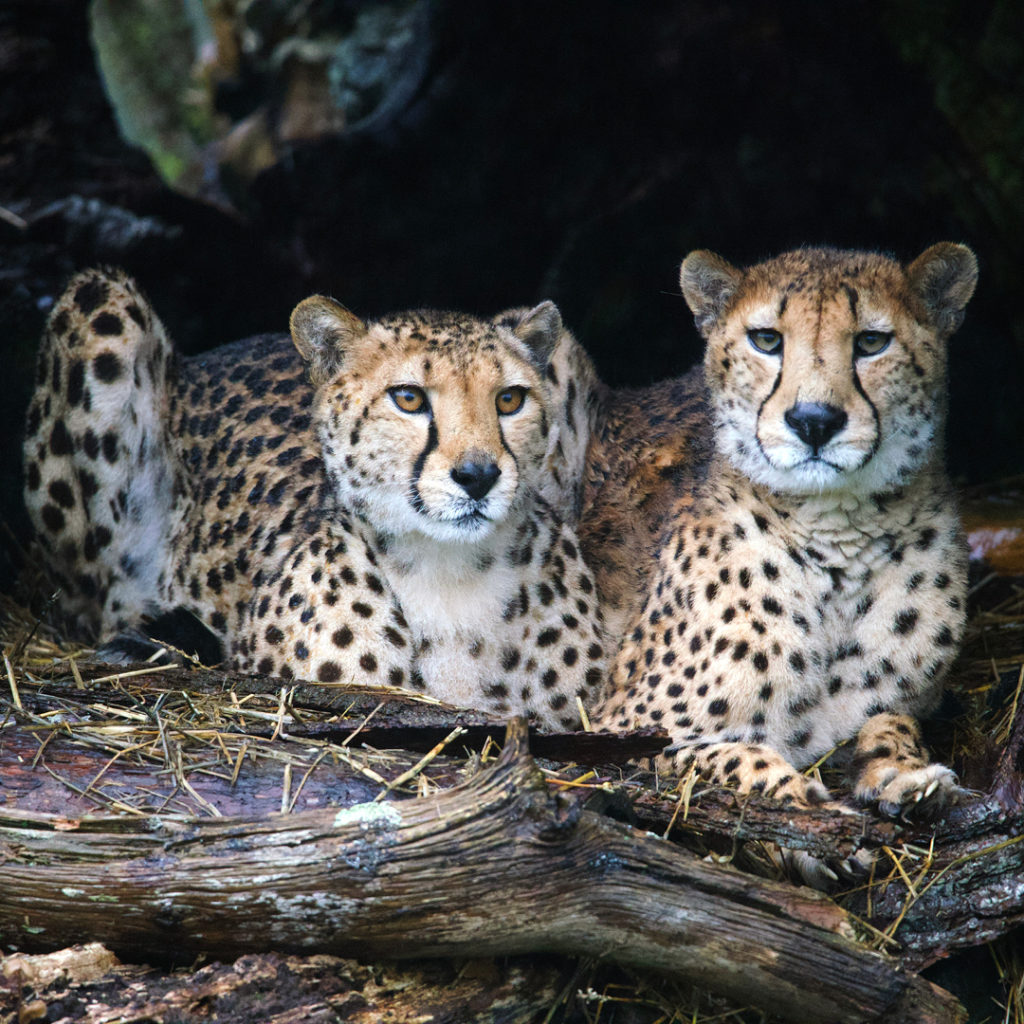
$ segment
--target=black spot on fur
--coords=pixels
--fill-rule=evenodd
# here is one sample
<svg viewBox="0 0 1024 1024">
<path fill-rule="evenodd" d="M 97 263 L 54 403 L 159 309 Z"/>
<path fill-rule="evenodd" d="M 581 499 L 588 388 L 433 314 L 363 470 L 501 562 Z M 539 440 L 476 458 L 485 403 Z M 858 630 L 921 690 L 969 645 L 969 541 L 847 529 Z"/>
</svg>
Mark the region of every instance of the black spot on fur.
<svg viewBox="0 0 1024 1024">
<path fill-rule="evenodd" d="M 82 403 L 84 392 L 84 364 L 80 359 L 70 360 L 69 366 L 67 388 L 67 398 L 69 405 L 76 406 Z"/>
<path fill-rule="evenodd" d="M 93 332 L 100 336 L 116 336 L 123 333 L 124 327 L 122 320 L 117 316 L 108 312 L 103 312 L 93 319 L 90 326 Z"/>
<path fill-rule="evenodd" d="M 101 278 L 91 278 L 79 286 L 75 291 L 74 300 L 79 309 L 86 317 L 107 300 L 109 293 L 109 284 Z M 55 320 L 54 327 L 61 334 L 65 333 L 67 329 L 66 319 L 59 329 Z"/>
<path fill-rule="evenodd" d="M 49 447 L 52 454 L 60 456 L 72 454 L 73 450 L 73 441 L 70 434 L 62 420 L 58 420 L 52 428 L 49 440 Z"/>
<path fill-rule="evenodd" d="M 115 353 L 105 351 L 98 354 L 93 360 L 93 371 L 97 379 L 104 383 L 112 383 L 120 378 L 124 371 L 124 365 Z"/>
<path fill-rule="evenodd" d="M 63 513 L 55 505 L 47 504 L 43 506 L 40 514 L 46 528 L 52 533 L 57 533 L 64 529 L 65 522 L 65 518 Z"/>
<path fill-rule="evenodd" d="M 898 613 L 894 621 L 893 631 L 899 635 L 906 635 L 913 631 L 916 626 L 919 616 L 917 609 L 906 609 Z"/>
<path fill-rule="evenodd" d="M 113 431 L 108 431 L 102 436 L 101 446 L 104 458 L 109 464 L 113 464 L 118 460 L 117 438 Z"/>
<path fill-rule="evenodd" d="M 74 494 L 69 484 L 63 480 L 56 480 L 50 483 L 48 490 L 49 493 L 56 503 L 66 509 L 70 509 L 74 506 L 75 502 Z"/>
<path fill-rule="evenodd" d="M 541 631 L 537 638 L 537 646 L 542 647 L 549 646 L 557 641 L 560 635 L 560 630 L 553 628 L 548 628 Z"/>
</svg>

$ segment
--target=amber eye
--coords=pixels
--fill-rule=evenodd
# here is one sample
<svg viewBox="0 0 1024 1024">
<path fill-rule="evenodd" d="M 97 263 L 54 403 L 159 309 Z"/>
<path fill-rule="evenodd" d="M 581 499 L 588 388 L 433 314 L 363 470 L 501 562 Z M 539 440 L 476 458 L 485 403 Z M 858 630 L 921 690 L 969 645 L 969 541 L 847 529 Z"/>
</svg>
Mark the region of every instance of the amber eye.
<svg viewBox="0 0 1024 1024">
<path fill-rule="evenodd" d="M 505 389 L 496 396 L 496 408 L 499 414 L 504 416 L 511 415 L 519 411 L 523 405 L 528 390 L 521 386 L 514 386 Z"/>
<path fill-rule="evenodd" d="M 888 347 L 893 337 L 892 333 L 880 331 L 861 331 L 854 337 L 854 347 L 855 355 L 859 357 L 878 355 Z"/>
<path fill-rule="evenodd" d="M 401 385 L 389 388 L 389 393 L 396 406 L 402 411 L 409 414 L 424 413 L 429 411 L 429 405 L 427 397 L 423 389 L 412 385 Z"/>
<path fill-rule="evenodd" d="M 782 350 L 783 340 L 781 333 L 773 329 L 765 328 L 752 328 L 747 331 L 748 338 L 752 346 L 759 351 L 768 354 L 780 354 Z"/>
</svg>

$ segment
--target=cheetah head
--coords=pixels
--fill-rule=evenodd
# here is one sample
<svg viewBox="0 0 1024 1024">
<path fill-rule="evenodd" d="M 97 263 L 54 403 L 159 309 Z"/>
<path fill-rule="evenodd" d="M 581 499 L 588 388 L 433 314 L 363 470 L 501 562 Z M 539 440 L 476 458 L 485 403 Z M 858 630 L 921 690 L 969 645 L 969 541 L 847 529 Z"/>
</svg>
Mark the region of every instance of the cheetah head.
<svg viewBox="0 0 1024 1024">
<path fill-rule="evenodd" d="M 420 311 L 364 322 L 330 299 L 315 295 L 296 306 L 290 322 L 293 341 L 307 364 L 316 390 L 315 417 L 327 468 L 341 505 L 364 517 L 382 535 L 421 534 L 437 542 L 481 541 L 535 499 L 547 451 L 550 426 L 548 386 L 544 371 L 562 331 L 560 314 L 548 301 L 510 321 L 486 322 L 462 314 Z"/>
<path fill-rule="evenodd" d="M 898 488 L 937 455 L 946 405 L 946 339 L 959 325 L 977 279 L 977 262 L 967 246 L 940 242 L 905 267 L 881 254 L 802 248 L 741 271 L 707 250 L 690 253 L 681 266 L 681 287 L 706 343 L 705 372 L 716 416 L 716 444 L 733 465 L 754 482 L 781 493 L 808 494 L 830 491 L 874 493 Z"/>
</svg>

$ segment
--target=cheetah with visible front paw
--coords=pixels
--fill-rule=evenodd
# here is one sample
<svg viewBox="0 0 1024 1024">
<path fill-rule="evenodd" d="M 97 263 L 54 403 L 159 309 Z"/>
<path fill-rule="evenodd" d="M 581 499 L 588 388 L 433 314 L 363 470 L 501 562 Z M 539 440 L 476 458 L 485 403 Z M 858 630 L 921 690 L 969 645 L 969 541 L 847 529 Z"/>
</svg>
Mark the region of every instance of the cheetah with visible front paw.
<svg viewBox="0 0 1024 1024">
<path fill-rule="evenodd" d="M 550 302 L 485 321 L 456 313 L 415 312 L 364 322 L 327 298 L 301 302 L 291 318 L 293 338 L 267 335 L 188 359 L 178 358 L 154 312 L 130 279 L 118 272 L 90 271 L 73 280 L 51 315 L 39 356 L 36 391 L 27 416 L 25 501 L 48 556 L 65 624 L 106 641 L 98 653 L 111 659 L 135 660 L 158 651 L 160 641 L 184 648 L 183 623 L 195 629 L 201 660 L 290 679 L 409 687 L 451 702 L 504 714 L 527 713 L 551 728 L 574 727 L 579 719 L 577 697 L 592 703 L 602 683 L 606 638 L 592 576 L 580 554 L 575 532 L 596 382 L 589 362 Z"/>
<path fill-rule="evenodd" d="M 911 716 L 933 707 L 961 637 L 965 622 L 966 554 L 953 495 L 942 468 L 942 437 L 946 406 L 946 339 L 957 328 L 977 280 L 976 258 L 964 245 L 935 245 L 906 267 L 880 255 L 824 249 L 797 250 L 742 271 L 707 251 L 691 253 L 681 267 L 682 291 L 707 344 L 703 375 L 691 377 L 682 391 L 694 402 L 706 391 L 709 416 L 689 418 L 709 456 L 666 485 L 670 510 L 644 591 L 613 667 L 611 696 L 594 721 L 618 728 L 657 723 L 672 733 L 671 764 L 676 771 L 694 768 L 713 781 L 803 804 L 825 800 L 824 788 L 797 772 L 859 732 L 853 761 L 855 796 L 895 815 L 917 806 L 936 808 L 958 796 L 954 774 L 929 762 Z M 585 548 L 590 544 L 586 512 L 582 528 Z"/>
</svg>

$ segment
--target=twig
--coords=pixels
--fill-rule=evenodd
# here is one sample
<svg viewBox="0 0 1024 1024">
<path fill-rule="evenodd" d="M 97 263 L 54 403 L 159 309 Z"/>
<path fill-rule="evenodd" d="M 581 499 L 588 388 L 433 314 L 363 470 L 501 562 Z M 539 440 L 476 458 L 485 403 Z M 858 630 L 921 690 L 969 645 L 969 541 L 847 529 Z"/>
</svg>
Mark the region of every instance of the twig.
<svg viewBox="0 0 1024 1024">
<path fill-rule="evenodd" d="M 290 798 L 292 767 L 291 762 L 286 762 L 284 766 L 282 785 L 281 803 L 280 810 L 282 814 L 288 813 L 290 804 Z"/>
<path fill-rule="evenodd" d="M 293 810 L 301 792 L 306 782 L 317 767 L 326 757 L 328 752 L 325 750 L 320 753 L 303 775 L 287 809 L 289 813 Z"/>
<path fill-rule="evenodd" d="M 379 802 L 393 789 L 409 781 L 421 772 L 423 768 L 445 749 L 451 742 L 466 732 L 465 728 L 460 726 L 451 731 L 448 735 L 419 760 L 416 764 L 387 784 L 383 790 L 374 798 L 374 802 Z"/>
<path fill-rule="evenodd" d="M 181 668 L 179 666 L 172 663 L 170 664 L 160 665 L 117 673 L 92 679 L 90 680 L 90 684 L 96 684 L 110 682 L 119 682 L 123 679 Z"/>
<path fill-rule="evenodd" d="M 348 747 L 359 733 L 365 728 L 367 724 L 379 710 L 384 707 L 384 701 L 381 701 L 368 713 L 359 725 L 350 735 L 346 737 L 342 744 L 342 747 Z"/>
<path fill-rule="evenodd" d="M 5 651 L 3 657 L 7 673 L 13 704 L 16 710 L 20 711 L 24 710 L 22 704 L 18 687 L 14 674 L 12 665 Z"/>
</svg>

